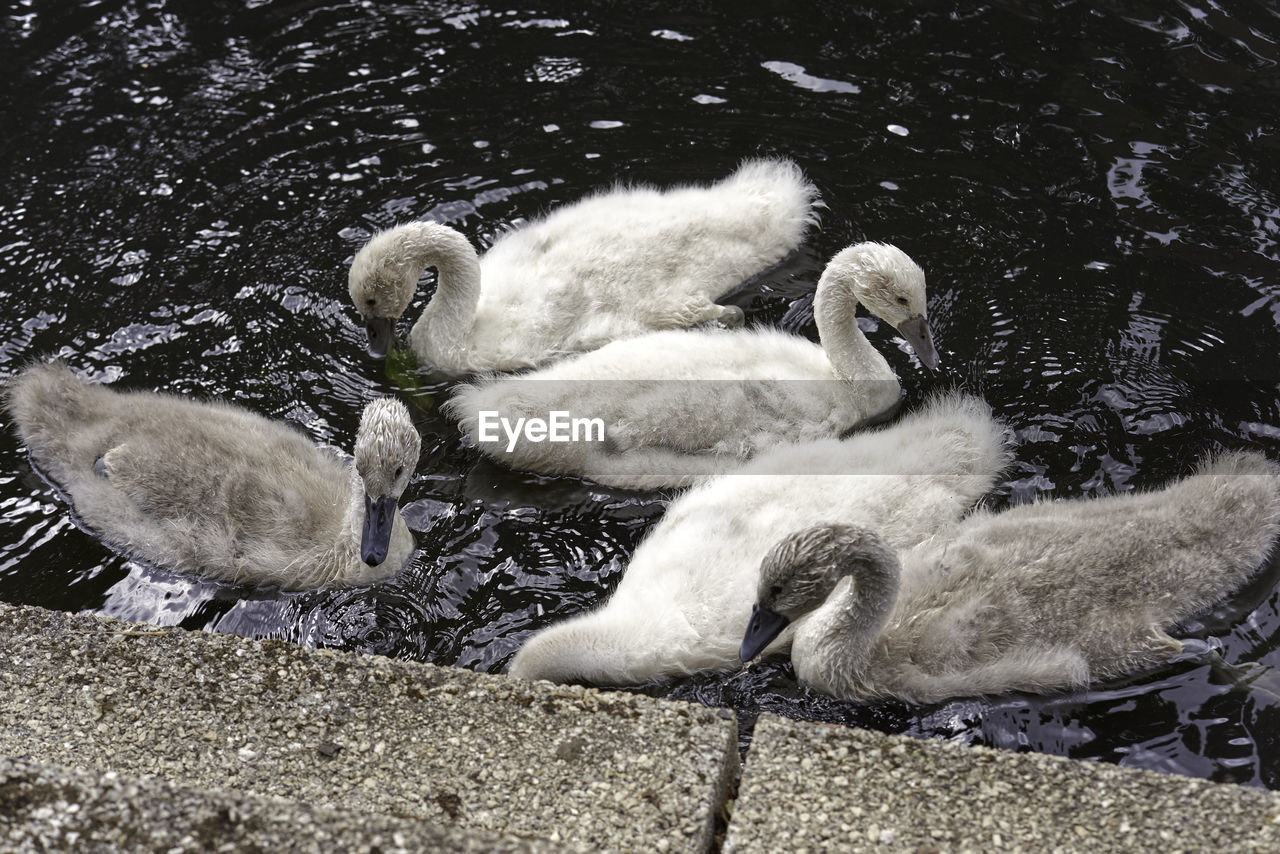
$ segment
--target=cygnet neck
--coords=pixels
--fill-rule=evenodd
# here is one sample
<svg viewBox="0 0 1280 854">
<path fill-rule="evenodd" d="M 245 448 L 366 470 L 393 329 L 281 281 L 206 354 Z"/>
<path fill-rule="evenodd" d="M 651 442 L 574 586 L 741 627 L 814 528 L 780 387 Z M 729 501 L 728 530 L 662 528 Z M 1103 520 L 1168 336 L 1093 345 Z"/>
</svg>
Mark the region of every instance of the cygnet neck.
<svg viewBox="0 0 1280 854">
<path fill-rule="evenodd" d="M 813 611 L 809 618 L 797 627 L 792 646 L 792 656 L 802 680 L 810 678 L 799 669 L 822 668 L 826 677 L 816 681 L 825 682 L 838 675 L 850 679 L 859 679 L 870 657 L 873 645 L 890 618 L 898 593 L 900 578 L 900 565 L 895 558 L 868 558 L 852 562 L 823 604 Z"/>
<path fill-rule="evenodd" d="M 856 317 L 857 299 L 854 289 L 855 275 L 837 256 L 824 270 L 816 289 L 814 303 L 814 317 L 821 345 L 837 378 L 845 382 L 896 379 L 886 359 L 871 343 L 859 327 Z"/>
<path fill-rule="evenodd" d="M 434 267 L 438 273 L 436 289 L 413 333 L 416 338 L 419 329 L 430 327 L 434 346 L 448 345 L 443 339 L 465 336 L 473 323 L 481 289 L 480 261 L 474 248 L 464 236 L 451 228 L 433 222 L 415 222 L 404 225 L 399 254 L 410 282 L 415 282 L 425 268 Z"/>
</svg>

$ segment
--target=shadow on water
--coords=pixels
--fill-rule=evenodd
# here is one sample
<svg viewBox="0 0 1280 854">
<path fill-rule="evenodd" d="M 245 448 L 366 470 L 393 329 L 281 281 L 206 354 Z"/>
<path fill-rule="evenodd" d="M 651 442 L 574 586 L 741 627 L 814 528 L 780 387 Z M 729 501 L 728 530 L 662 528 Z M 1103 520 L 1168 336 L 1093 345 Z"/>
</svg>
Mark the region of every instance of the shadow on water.
<svg viewBox="0 0 1280 854">
<path fill-rule="evenodd" d="M 345 291 L 346 263 L 372 231 L 413 217 L 446 221 L 485 247 L 504 229 L 618 179 L 667 183 L 715 178 L 754 153 L 794 156 L 823 191 L 822 225 L 796 255 L 726 298 L 756 322 L 814 338 L 811 291 L 826 257 L 856 239 L 895 241 L 925 266 L 943 372 L 926 377 L 888 326 L 865 317 L 864 328 L 901 377 L 909 402 L 935 387 L 958 384 L 985 396 L 1018 436 L 1017 461 L 992 503 L 1094 495 L 1151 486 L 1186 473 L 1206 450 L 1251 446 L 1280 458 L 1277 243 L 1280 232 L 1280 16 L 1265 6 L 998 2 L 949 11 L 933 4 L 748 3 L 723 14 L 708 6 L 543 3 L 517 9 L 437 3 L 384 6 L 334 0 L 257 0 L 236 8 L 146 0 L 46 6 L 22 2 L 0 17 L 0 44 L 15 70 L 0 83 L 0 149 L 9 167 L 0 178 L 0 378 L 34 358 L 58 353 L 95 381 L 234 400 L 347 453 L 364 401 L 394 393 L 412 402 L 425 447 L 405 508 L 420 550 L 401 576 L 372 588 L 286 593 L 217 584 L 136 565 L 77 530 L 63 502 L 31 469 L 11 430 L 0 438 L 0 599 L 496 671 L 531 632 L 601 601 L 671 497 L 511 472 L 480 459 L 437 410 L 451 382 L 400 360 L 386 369 L 368 360 Z M 758 711 L 1280 787 L 1280 628 L 1274 560 L 1249 588 L 1183 630 L 1203 645 L 1169 667 L 1072 696 L 960 700 L 931 708 L 840 703 L 798 688 L 785 661 L 640 689 L 735 708 L 748 731 Z M 434 283 L 429 274 L 408 316 L 416 318 Z"/>
</svg>

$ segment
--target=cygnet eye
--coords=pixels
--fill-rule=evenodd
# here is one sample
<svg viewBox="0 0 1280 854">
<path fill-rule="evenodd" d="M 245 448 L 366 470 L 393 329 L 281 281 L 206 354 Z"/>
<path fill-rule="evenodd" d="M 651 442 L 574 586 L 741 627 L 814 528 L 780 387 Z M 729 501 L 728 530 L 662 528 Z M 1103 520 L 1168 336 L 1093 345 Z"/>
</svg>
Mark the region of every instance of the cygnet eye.
<svg viewBox="0 0 1280 854">
<path fill-rule="evenodd" d="M 776 598 L 780 595 L 782 591 L 782 587 L 779 585 L 773 585 L 770 589 L 770 595 L 772 598 Z"/>
<path fill-rule="evenodd" d="M 898 296 L 897 301 L 900 305 L 905 306 L 909 305 L 909 301 L 906 297 Z"/>
<path fill-rule="evenodd" d="M 366 304 L 370 306 L 374 306 L 377 304 L 377 300 L 374 298 L 370 298 L 366 300 Z"/>
<path fill-rule="evenodd" d="M 402 465 L 397 467 L 395 471 L 393 479 L 398 480 L 402 475 L 404 470 L 404 466 Z"/>
</svg>

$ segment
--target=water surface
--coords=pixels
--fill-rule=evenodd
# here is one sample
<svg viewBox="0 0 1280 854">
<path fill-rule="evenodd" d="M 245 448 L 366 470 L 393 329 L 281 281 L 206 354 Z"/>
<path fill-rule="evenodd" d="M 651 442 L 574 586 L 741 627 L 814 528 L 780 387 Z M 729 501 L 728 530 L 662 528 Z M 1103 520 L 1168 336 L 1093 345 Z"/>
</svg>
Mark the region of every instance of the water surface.
<svg viewBox="0 0 1280 854">
<path fill-rule="evenodd" d="M 1017 462 L 991 504 L 1142 489 L 1184 474 L 1210 449 L 1254 447 L 1280 459 L 1280 284 L 1276 274 L 1280 210 L 1280 13 L 1260 3 L 1004 2 L 948 11 L 933 4 L 745 3 L 727 15 L 708 2 L 673 11 L 667 3 L 483 6 L 464 3 L 247 2 L 241 6 L 105 0 L 50 9 L 26 0 L 0 18 L 0 43 L 12 69 L 0 83 L 0 150 L 8 167 L 0 178 L 0 378 L 34 358 L 58 353 L 91 378 L 127 387 L 224 397 L 297 425 L 321 442 L 348 449 L 365 400 L 387 392 L 412 398 L 425 443 L 421 466 L 405 498 L 421 550 L 401 576 L 373 588 L 286 594 L 195 580 L 129 562 L 75 527 L 64 503 L 33 471 L 10 430 L 0 440 L 0 600 L 499 671 L 528 633 L 602 599 L 671 496 L 516 473 L 480 459 L 437 412 L 447 378 L 385 371 L 362 356 L 361 331 L 345 299 L 345 265 L 372 231 L 413 217 L 446 221 L 485 247 L 502 229 L 618 180 L 669 183 L 718 178 L 748 155 L 793 156 L 823 191 L 823 224 L 796 255 L 731 297 L 753 321 L 813 337 L 811 291 L 826 257 L 856 239 L 896 242 L 927 269 L 942 373 L 927 376 L 885 325 L 866 324 L 913 398 L 956 383 L 987 398 L 1018 435 Z M 1280 788 L 1280 604 L 1274 560 L 1250 586 L 1180 632 L 1202 643 L 1173 665 L 1069 696 L 963 700 L 931 707 L 843 704 L 798 688 L 786 663 L 644 687 L 653 694 L 734 706 L 748 736 L 757 710 Z"/>
</svg>

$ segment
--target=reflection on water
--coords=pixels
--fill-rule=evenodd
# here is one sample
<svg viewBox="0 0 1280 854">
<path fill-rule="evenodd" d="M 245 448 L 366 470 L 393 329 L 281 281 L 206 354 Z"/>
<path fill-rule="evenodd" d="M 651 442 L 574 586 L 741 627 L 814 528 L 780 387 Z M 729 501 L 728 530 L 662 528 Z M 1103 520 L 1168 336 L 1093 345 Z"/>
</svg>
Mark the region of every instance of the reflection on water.
<svg viewBox="0 0 1280 854">
<path fill-rule="evenodd" d="M 104 616 L 127 621 L 141 621 L 163 626 L 201 627 L 208 618 L 210 607 L 216 607 L 218 598 L 227 598 L 222 592 L 225 586 L 209 580 L 171 573 L 131 562 L 127 565 L 128 573 L 104 592 L 102 605 L 96 610 Z"/>
<path fill-rule="evenodd" d="M 438 410 L 448 378 L 368 362 L 345 291 L 345 264 L 372 231 L 414 217 L 455 225 L 483 249 L 505 228 L 616 180 L 691 181 L 723 176 L 747 155 L 792 155 L 821 187 L 823 226 L 797 254 L 730 297 L 750 319 L 814 338 L 811 291 L 826 257 L 857 239 L 898 243 L 929 272 L 931 314 L 944 370 L 925 376 L 886 325 L 862 323 L 898 373 L 910 401 L 935 387 L 961 385 L 986 397 L 1017 435 L 1017 459 L 991 503 L 1098 494 L 1153 485 L 1185 473 L 1205 450 L 1249 445 L 1280 457 L 1277 237 L 1280 232 L 1280 15 L 1260 4 L 1125 4 L 1122 14 L 1083 3 L 992 3 L 947 13 L 923 2 L 878 9 L 810 0 L 784 5 L 751 2 L 729 14 L 640 1 L 621 17 L 607 3 L 581 8 L 263 0 L 231 13 L 147 0 L 120 0 L 51 10 L 22 1 L 0 19 L 0 44 L 18 70 L 0 83 L 6 173 L 0 177 L 0 378 L 40 355 L 59 354 L 97 382 L 233 399 L 338 448 L 348 448 L 364 401 L 391 392 L 412 401 L 425 446 L 406 511 L 421 548 L 402 576 L 370 588 L 285 594 L 216 584 L 137 566 L 76 529 L 63 501 L 32 470 L 9 430 L 0 443 L 0 599 L 499 671 L 528 632 L 599 602 L 670 497 L 506 471 L 465 446 Z M 642 688 L 650 693 L 734 706 L 747 727 L 758 710 L 1280 787 L 1280 626 L 1275 559 L 1245 591 L 1183 629 L 1203 644 L 1162 670 L 1071 696 L 958 701 L 929 708 L 841 704 L 799 688 L 785 662 Z"/>
</svg>

